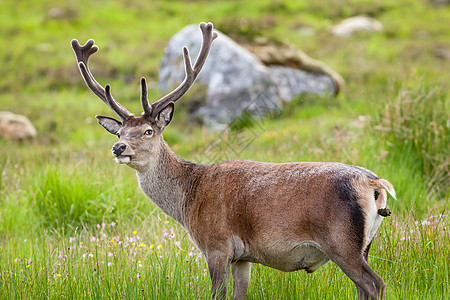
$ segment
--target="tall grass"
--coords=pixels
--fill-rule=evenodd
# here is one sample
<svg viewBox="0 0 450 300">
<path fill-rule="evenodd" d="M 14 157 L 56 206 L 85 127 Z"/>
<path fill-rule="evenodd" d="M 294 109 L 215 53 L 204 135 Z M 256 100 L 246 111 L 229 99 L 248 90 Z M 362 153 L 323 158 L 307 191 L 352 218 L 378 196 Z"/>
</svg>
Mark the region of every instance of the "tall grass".
<svg viewBox="0 0 450 300">
<path fill-rule="evenodd" d="M 105 197 L 102 191 L 101 182 L 92 182 L 85 179 L 83 175 L 75 173 L 63 176 L 59 171 L 53 168 L 48 168 L 45 173 L 40 176 L 34 190 L 34 203 L 46 224 L 52 227 L 57 228 L 65 224 L 72 224 L 76 226 L 86 222 L 100 223 L 102 221 L 101 217 L 110 209 L 104 201 Z"/>
<path fill-rule="evenodd" d="M 5 244 L 0 259 L 0 287 L 5 298 L 49 298 L 53 299 L 108 298 L 193 299 L 207 299 L 210 295 L 210 284 L 206 264 L 198 251 L 194 248 L 181 227 L 164 216 L 153 215 L 131 228 L 129 223 L 103 223 L 93 229 L 74 229 L 65 236 L 56 235 L 47 231 L 24 240 L 18 237 Z M 368 263 L 387 283 L 387 299 L 447 299 L 450 292 L 450 276 L 448 260 L 450 253 L 448 245 L 450 220 L 448 215 L 433 211 L 426 219 L 403 218 L 387 218 L 373 244 Z M 249 291 L 250 299 L 309 299 L 356 298 L 355 286 L 336 265 L 330 262 L 312 274 L 301 272 L 285 273 L 259 265 L 253 265 Z M 228 298 L 231 298 L 232 281 L 230 281 Z"/>
<path fill-rule="evenodd" d="M 448 198 L 450 191 L 450 106 L 449 95 L 436 87 L 428 87 L 420 83 L 416 86 L 411 88 L 402 88 L 384 103 L 384 107 L 376 116 L 374 128 L 378 131 L 380 138 L 387 141 L 391 151 L 396 153 L 392 155 L 395 160 L 409 155 L 411 163 L 409 167 L 423 176 L 423 180 L 427 183 L 428 198 Z"/>
<path fill-rule="evenodd" d="M 117 169 L 113 173 L 104 174 L 97 172 L 100 166 L 86 169 L 79 166 L 71 166 L 70 168 L 64 167 L 49 167 L 36 177 L 29 196 L 29 205 L 33 208 L 33 212 L 36 219 L 41 221 L 42 228 L 62 230 L 67 230 L 68 228 L 85 227 L 91 228 L 97 224 L 125 219 L 132 221 L 137 218 L 144 219 L 149 211 L 153 211 L 154 207 L 147 198 L 145 198 L 138 187 L 134 176 L 121 174 L 122 169 Z"/>
</svg>

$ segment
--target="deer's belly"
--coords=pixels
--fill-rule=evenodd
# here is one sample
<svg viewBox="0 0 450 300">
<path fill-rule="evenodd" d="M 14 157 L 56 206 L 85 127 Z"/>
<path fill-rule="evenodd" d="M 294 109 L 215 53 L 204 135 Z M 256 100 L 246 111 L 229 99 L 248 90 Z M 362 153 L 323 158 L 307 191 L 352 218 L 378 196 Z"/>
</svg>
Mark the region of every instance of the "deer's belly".
<svg viewBox="0 0 450 300">
<path fill-rule="evenodd" d="M 318 247 L 314 244 L 309 242 L 303 242 L 287 249 L 273 249 L 262 252 L 258 255 L 254 261 L 255 262 L 283 271 L 288 272 L 304 269 L 308 272 L 313 272 L 329 260 L 328 256 Z"/>
</svg>

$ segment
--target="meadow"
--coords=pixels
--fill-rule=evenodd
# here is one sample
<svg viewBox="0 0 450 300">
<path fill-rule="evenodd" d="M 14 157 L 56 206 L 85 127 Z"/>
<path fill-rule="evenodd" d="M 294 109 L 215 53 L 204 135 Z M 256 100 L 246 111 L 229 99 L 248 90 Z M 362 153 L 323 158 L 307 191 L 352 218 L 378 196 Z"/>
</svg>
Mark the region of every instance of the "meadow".
<svg viewBox="0 0 450 300">
<path fill-rule="evenodd" d="M 399 200 L 387 200 L 394 215 L 385 219 L 372 246 L 368 263 L 387 283 L 386 299 L 450 299 L 450 177 L 450 99 L 449 95 L 450 59 L 441 53 L 450 50 L 450 6 L 424 0 L 274 1 L 89 1 L 0 1 L 0 110 L 27 115 L 40 133 L 35 140 L 17 143 L 0 139 L 0 299 L 139 299 L 207 299 L 210 295 L 210 282 L 205 262 L 182 228 L 148 200 L 139 189 L 134 171 L 114 162 L 110 150 L 116 139 L 95 122 L 95 114 L 113 115 L 107 106 L 88 90 L 77 69 L 70 41 L 76 37 L 81 43 L 93 37 L 101 50 L 90 60 L 98 82 L 113 85 L 115 98 L 135 114 L 140 114 L 139 79 L 144 75 L 149 81 L 149 99 L 158 99 L 157 74 L 164 48 L 171 36 L 187 24 L 212 21 L 217 29 L 239 40 L 251 40 L 261 36 L 274 41 L 283 41 L 326 63 L 343 76 L 347 84 L 337 98 L 303 95 L 284 108 L 282 113 L 251 122 L 226 132 L 216 132 L 189 118 L 182 100 L 177 105 L 173 122 L 165 131 L 164 137 L 175 153 L 188 160 L 212 162 L 204 150 L 226 135 L 251 134 L 251 143 L 240 148 L 221 147 L 214 159 L 245 159 L 276 162 L 301 161 L 336 161 L 366 167 L 393 183 Z M 284 273 L 259 265 L 253 266 L 248 299 L 355 299 L 355 286 L 335 264 L 329 263 L 312 274 L 302 272 Z M 360 33 L 348 38 L 336 37 L 330 33 L 330 27 L 343 19 L 358 14 L 373 16 L 384 25 L 384 32 Z"/>
</svg>

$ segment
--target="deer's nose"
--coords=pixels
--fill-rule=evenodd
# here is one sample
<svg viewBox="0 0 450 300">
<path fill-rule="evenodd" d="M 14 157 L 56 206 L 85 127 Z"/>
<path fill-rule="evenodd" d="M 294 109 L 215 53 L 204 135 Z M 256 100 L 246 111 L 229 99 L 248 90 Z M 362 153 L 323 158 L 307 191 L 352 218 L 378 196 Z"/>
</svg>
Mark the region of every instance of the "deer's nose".
<svg viewBox="0 0 450 300">
<path fill-rule="evenodd" d="M 115 156 L 119 156 L 125 151 L 126 147 L 127 146 L 123 143 L 117 143 L 113 145 L 112 150 L 112 151 Z"/>
</svg>

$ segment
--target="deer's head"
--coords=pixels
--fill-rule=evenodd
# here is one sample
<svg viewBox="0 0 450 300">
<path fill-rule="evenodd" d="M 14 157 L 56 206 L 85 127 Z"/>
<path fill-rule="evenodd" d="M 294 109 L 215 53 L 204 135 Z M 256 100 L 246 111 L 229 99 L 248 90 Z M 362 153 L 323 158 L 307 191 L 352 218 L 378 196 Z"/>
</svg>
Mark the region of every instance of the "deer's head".
<svg viewBox="0 0 450 300">
<path fill-rule="evenodd" d="M 119 136 L 119 141 L 113 145 L 112 152 L 118 163 L 124 163 L 136 169 L 142 168 L 156 158 L 163 142 L 162 133 L 167 125 L 171 122 L 174 110 L 174 102 L 178 100 L 187 92 L 194 82 L 205 62 L 213 40 L 217 37 L 217 33 L 213 31 L 213 24 L 201 22 L 200 26 L 203 36 L 203 42 L 198 57 L 192 66 L 187 46 L 182 48 L 185 66 L 185 77 L 183 81 L 175 90 L 153 103 L 149 103 L 147 95 L 147 86 L 145 78 L 141 78 L 141 101 L 143 112 L 141 116 L 136 117 L 120 104 L 112 97 L 110 85 L 106 85 L 104 89 L 94 78 L 88 67 L 88 60 L 91 55 L 98 51 L 98 46 L 94 45 L 94 41 L 90 38 L 84 46 L 80 45 L 76 39 L 72 40 L 72 47 L 76 55 L 79 69 L 84 80 L 89 88 L 117 114 L 120 120 L 104 116 L 96 115 L 98 121 L 109 133 Z"/>
</svg>

